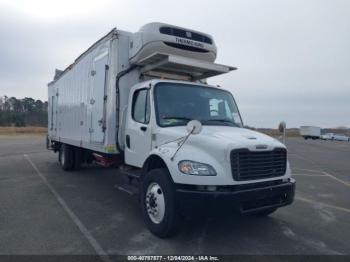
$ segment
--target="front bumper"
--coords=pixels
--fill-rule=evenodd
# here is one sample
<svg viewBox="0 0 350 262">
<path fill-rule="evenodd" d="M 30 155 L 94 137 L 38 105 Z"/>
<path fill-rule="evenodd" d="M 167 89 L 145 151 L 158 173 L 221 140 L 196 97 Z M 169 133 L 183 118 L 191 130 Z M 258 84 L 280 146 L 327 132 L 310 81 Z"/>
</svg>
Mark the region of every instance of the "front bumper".
<svg viewBox="0 0 350 262">
<path fill-rule="evenodd" d="M 198 207 L 206 208 L 211 207 L 216 207 L 227 209 L 228 208 L 232 208 L 232 210 L 237 210 L 241 213 L 252 213 L 267 209 L 276 208 L 288 205 L 294 201 L 295 189 L 296 184 L 294 179 L 290 178 L 285 182 L 280 180 L 233 186 L 225 186 L 217 187 L 216 191 L 197 190 L 194 186 L 190 187 L 183 185 L 178 185 L 176 191 L 177 200 L 180 205 L 185 211 L 192 210 Z"/>
</svg>

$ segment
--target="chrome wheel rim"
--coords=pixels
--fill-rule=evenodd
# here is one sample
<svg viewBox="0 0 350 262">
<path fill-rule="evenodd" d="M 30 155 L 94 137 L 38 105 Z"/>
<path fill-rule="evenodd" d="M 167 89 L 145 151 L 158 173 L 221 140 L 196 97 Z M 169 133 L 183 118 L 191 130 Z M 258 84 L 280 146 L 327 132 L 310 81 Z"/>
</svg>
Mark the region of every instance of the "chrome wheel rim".
<svg viewBox="0 0 350 262">
<path fill-rule="evenodd" d="M 157 224 L 161 223 L 164 217 L 165 211 L 165 200 L 164 196 L 163 191 L 159 184 L 158 184 L 154 182 L 148 186 L 146 194 L 146 207 L 147 213 L 149 217 L 153 223 Z"/>
</svg>

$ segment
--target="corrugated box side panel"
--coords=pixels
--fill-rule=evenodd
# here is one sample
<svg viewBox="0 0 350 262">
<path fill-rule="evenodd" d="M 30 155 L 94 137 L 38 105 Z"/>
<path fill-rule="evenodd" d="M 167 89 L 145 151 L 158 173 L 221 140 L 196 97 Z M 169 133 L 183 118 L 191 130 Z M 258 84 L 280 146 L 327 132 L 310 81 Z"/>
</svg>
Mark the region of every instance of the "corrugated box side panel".
<svg viewBox="0 0 350 262">
<path fill-rule="evenodd" d="M 106 153 L 113 154 L 119 153 L 119 151 L 116 142 L 116 137 L 118 124 L 117 123 L 118 119 L 116 113 L 117 115 L 117 105 L 116 82 L 116 77 L 118 73 L 118 60 L 119 58 L 118 53 L 118 49 L 128 50 L 128 45 L 120 46 L 119 40 L 120 34 L 118 31 L 118 39 L 116 36 L 110 41 L 109 68 L 108 75 L 107 94 L 107 98 L 105 112 L 106 125 L 105 138 L 105 143 L 104 145 Z"/>
<path fill-rule="evenodd" d="M 105 41 L 101 41 L 96 47 L 90 50 L 55 82 L 52 84 L 53 89 L 57 89 L 58 93 L 57 100 L 57 129 L 56 138 L 61 141 L 70 144 L 87 148 L 98 151 L 105 152 L 104 145 L 104 133 L 102 127 L 98 121 L 103 117 L 95 113 L 103 113 L 103 97 L 104 88 L 103 84 L 99 85 L 104 78 L 103 72 L 96 72 L 96 64 L 99 63 L 99 66 L 104 69 L 104 61 L 108 64 L 109 60 L 109 48 L 110 39 L 105 39 Z M 101 59 L 105 59 L 102 63 Z"/>
</svg>

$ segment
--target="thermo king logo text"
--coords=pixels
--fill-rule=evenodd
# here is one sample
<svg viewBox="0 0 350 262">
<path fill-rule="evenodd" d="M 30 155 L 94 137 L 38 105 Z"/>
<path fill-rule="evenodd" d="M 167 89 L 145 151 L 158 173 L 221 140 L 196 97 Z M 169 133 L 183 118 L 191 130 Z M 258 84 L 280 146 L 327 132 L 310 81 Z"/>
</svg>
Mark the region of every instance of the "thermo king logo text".
<svg viewBox="0 0 350 262">
<path fill-rule="evenodd" d="M 186 39 L 184 39 L 176 37 L 175 39 L 177 43 L 182 44 L 183 44 L 196 47 L 200 48 L 204 48 L 204 45 L 203 44 L 192 40 Z"/>
</svg>

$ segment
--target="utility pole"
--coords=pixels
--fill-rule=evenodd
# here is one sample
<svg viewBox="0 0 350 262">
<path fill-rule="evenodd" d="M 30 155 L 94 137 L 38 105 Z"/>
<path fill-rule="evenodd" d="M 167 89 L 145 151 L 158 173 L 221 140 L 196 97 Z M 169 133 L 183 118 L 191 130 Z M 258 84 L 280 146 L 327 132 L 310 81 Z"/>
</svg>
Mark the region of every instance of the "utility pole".
<svg viewBox="0 0 350 262">
<path fill-rule="evenodd" d="M 282 123 L 281 121 L 278 127 L 280 133 L 282 133 L 282 138 L 283 144 L 285 144 L 286 130 L 286 124 L 283 120 Z"/>
</svg>

